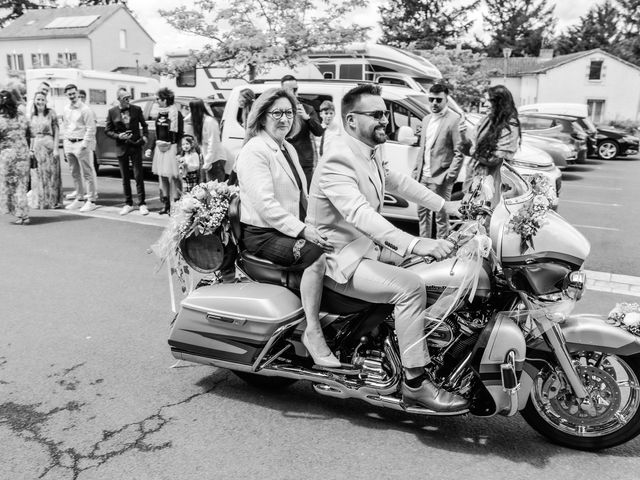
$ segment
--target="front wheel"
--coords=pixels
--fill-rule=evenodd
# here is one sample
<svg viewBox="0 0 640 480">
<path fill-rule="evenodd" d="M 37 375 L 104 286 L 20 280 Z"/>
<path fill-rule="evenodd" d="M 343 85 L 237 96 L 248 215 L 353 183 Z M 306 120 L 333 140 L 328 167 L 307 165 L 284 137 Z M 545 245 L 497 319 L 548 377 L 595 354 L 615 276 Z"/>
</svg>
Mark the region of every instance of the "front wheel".
<svg viewBox="0 0 640 480">
<path fill-rule="evenodd" d="M 637 436 L 640 432 L 640 356 L 619 356 L 600 352 L 584 351 L 572 354 L 578 372 L 588 393 L 588 397 L 582 401 L 575 397 L 571 388 L 561 370 L 546 366 L 540 370 L 534 380 L 528 403 L 521 413 L 524 418 L 531 427 L 555 443 L 571 448 L 583 450 L 598 450 L 612 447 L 626 442 Z"/>
<path fill-rule="evenodd" d="M 619 153 L 619 148 L 616 142 L 610 140 L 606 140 L 598 144 L 597 151 L 599 158 L 606 160 L 610 160 L 616 158 Z"/>
</svg>

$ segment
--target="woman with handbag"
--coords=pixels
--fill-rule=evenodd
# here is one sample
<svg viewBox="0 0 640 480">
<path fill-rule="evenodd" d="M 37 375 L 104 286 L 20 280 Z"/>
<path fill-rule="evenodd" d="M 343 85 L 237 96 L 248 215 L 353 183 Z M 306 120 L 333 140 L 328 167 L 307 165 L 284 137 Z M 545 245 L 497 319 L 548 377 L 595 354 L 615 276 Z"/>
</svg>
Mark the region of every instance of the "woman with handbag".
<svg viewBox="0 0 640 480">
<path fill-rule="evenodd" d="M 201 180 L 204 181 L 216 180 L 220 182 L 225 181 L 225 173 L 226 153 L 221 143 L 220 130 L 217 119 L 211 115 L 202 99 L 194 99 L 189 102 L 189 114 L 185 119 L 185 133 L 193 136 L 197 142 L 199 149 L 202 154 L 204 160 L 201 173 Z"/>
<path fill-rule="evenodd" d="M 58 151 L 58 135 L 59 131 L 57 117 L 55 111 L 47 107 L 47 99 L 44 92 L 37 92 L 34 96 L 33 105 L 30 117 L 30 137 L 31 169 L 37 169 L 37 177 L 32 180 L 32 191 L 38 192 L 36 206 L 41 209 L 51 209 L 60 208 L 62 204 L 61 166 Z M 37 188 L 34 182 L 38 182 Z"/>
</svg>

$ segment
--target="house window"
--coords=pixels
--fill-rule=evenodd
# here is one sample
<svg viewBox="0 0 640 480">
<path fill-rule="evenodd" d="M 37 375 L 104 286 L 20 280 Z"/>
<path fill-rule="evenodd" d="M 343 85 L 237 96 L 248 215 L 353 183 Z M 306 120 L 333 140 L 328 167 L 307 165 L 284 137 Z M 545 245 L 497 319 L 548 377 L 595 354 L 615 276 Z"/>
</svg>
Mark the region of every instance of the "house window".
<svg viewBox="0 0 640 480">
<path fill-rule="evenodd" d="M 44 54 L 40 53 L 36 54 L 31 54 L 31 59 L 33 68 L 37 68 L 46 67 L 50 66 L 50 58 L 48 53 Z"/>
<path fill-rule="evenodd" d="M 605 101 L 603 100 L 587 100 L 588 111 L 588 115 L 592 122 L 597 124 L 603 122 L 603 117 Z"/>
<path fill-rule="evenodd" d="M 122 29 L 119 32 L 119 37 L 120 49 L 122 50 L 126 50 L 127 48 L 127 34 L 126 30 Z"/>
<path fill-rule="evenodd" d="M 9 70 L 16 70 L 21 71 L 25 70 L 24 65 L 24 59 L 22 54 L 12 54 L 7 54 L 7 65 Z"/>
<path fill-rule="evenodd" d="M 96 89 L 89 89 L 89 104 L 106 105 L 107 103 L 107 94 L 106 90 Z"/>
<path fill-rule="evenodd" d="M 61 53 L 58 53 L 57 57 L 58 59 L 58 63 L 68 63 L 73 61 L 77 61 L 77 54 L 74 52 L 65 52 Z"/>
<path fill-rule="evenodd" d="M 592 60 L 590 64 L 589 75 L 589 80 L 601 80 L 602 73 L 603 61 L 601 60 Z"/>
</svg>

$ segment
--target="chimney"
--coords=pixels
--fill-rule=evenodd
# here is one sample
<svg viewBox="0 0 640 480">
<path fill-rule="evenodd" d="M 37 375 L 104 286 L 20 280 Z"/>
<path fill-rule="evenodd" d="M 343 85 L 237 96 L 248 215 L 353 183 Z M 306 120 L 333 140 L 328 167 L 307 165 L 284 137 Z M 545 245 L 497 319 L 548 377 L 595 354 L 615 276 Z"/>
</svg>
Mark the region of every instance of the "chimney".
<svg viewBox="0 0 640 480">
<path fill-rule="evenodd" d="M 538 58 L 541 59 L 545 60 L 552 59 L 554 55 L 554 50 L 551 48 L 542 48 L 539 53 Z"/>
</svg>

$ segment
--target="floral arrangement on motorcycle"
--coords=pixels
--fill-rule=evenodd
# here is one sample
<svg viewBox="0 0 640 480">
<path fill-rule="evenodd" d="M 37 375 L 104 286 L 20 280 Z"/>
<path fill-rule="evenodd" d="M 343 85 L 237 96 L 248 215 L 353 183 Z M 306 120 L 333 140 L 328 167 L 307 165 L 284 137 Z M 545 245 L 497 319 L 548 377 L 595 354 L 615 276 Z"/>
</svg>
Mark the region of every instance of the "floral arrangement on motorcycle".
<svg viewBox="0 0 640 480">
<path fill-rule="evenodd" d="M 548 179 L 548 178 L 540 174 L 527 178 L 533 190 L 533 197 L 524 206 L 511 216 L 508 225 L 509 230 L 520 235 L 520 248 L 522 255 L 529 248 L 534 248 L 533 238 L 544 223 L 547 213 L 551 208 L 557 198 L 555 188 Z"/>
<path fill-rule="evenodd" d="M 640 336 L 640 305 L 637 303 L 618 303 L 611 311 L 608 315 L 607 323 L 620 327 L 635 335 Z"/>
<path fill-rule="evenodd" d="M 172 210 L 169 222 L 157 243 L 152 246 L 152 250 L 161 259 L 161 263 L 168 262 L 172 274 L 176 275 L 181 282 L 183 294 L 192 288 L 187 288 L 187 281 L 190 274 L 189 268 L 204 274 L 213 274 L 232 266 L 235 259 L 236 247 L 231 235 L 228 211 L 231 199 L 238 193 L 238 188 L 224 182 L 210 181 L 195 186 L 178 201 Z"/>
</svg>

